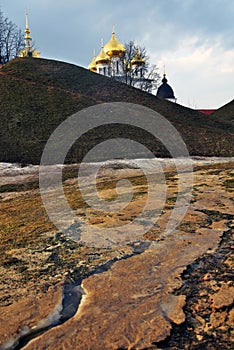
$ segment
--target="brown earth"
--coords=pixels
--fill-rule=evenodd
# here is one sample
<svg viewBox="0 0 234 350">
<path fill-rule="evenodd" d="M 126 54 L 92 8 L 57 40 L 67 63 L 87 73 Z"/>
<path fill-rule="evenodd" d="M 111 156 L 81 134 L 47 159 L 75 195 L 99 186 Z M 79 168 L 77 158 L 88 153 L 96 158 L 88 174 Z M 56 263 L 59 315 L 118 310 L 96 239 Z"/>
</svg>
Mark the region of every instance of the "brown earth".
<svg viewBox="0 0 234 350">
<path fill-rule="evenodd" d="M 178 178 L 174 168 L 168 165 L 164 167 L 167 186 L 167 199 L 159 220 L 146 234 L 134 243 L 118 244 L 105 248 L 88 246 L 84 243 L 72 241 L 69 237 L 58 232 L 48 218 L 43 207 L 37 187 L 38 179 L 37 170 L 26 173 L 22 170 L 15 174 L 1 174 L 1 210 L 0 217 L 1 253 L 0 257 L 1 267 L 0 349 L 131 349 L 230 349 L 233 338 L 233 292 L 232 275 L 233 261 L 232 254 L 234 245 L 231 240 L 233 225 L 233 162 L 205 165 L 195 161 L 193 194 L 189 209 L 179 227 L 171 234 L 165 234 L 165 228 L 171 211 L 174 207 L 178 190 Z M 140 170 L 123 168 L 105 169 L 98 179 L 98 187 L 103 198 L 114 198 L 116 181 L 125 177 L 131 180 L 134 190 L 134 197 L 125 212 L 108 215 L 102 215 L 86 205 L 77 189 L 76 166 L 68 166 L 64 172 L 64 189 L 70 205 L 78 215 L 97 227 L 109 227 L 127 223 L 139 215 L 147 197 L 147 184 Z M 59 322 L 57 317 L 63 307 L 65 311 Z M 157 186 L 158 175 L 153 173 L 152 178 Z M 62 294 L 66 296 L 67 303 L 61 302 Z"/>
</svg>

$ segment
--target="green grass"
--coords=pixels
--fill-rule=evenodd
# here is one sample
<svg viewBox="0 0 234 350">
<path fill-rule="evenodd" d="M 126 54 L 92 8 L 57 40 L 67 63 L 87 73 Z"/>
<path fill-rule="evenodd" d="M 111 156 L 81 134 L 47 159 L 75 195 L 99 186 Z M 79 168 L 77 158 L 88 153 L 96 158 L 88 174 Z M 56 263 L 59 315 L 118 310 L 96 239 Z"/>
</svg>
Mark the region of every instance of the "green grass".
<svg viewBox="0 0 234 350">
<path fill-rule="evenodd" d="M 84 68 L 61 62 L 42 59 L 26 59 L 14 59 L 2 69 L 0 76 L 0 161 L 38 164 L 44 147 L 50 135 L 59 124 L 69 116 L 76 112 L 93 105 L 104 102 L 127 102 L 140 104 L 156 111 L 163 115 L 177 128 L 184 140 L 191 155 L 218 156 L 234 156 L 234 136 L 230 132 L 230 119 L 212 116 L 208 118 L 201 113 L 167 101 L 159 99 L 154 96 L 128 86 L 124 84 L 88 71 Z M 148 133 L 136 128 L 116 125 L 111 128 L 107 126 L 94 129 L 81 137 L 68 154 L 66 161 L 68 163 L 81 161 L 88 150 L 98 143 L 109 138 L 118 137 L 127 137 L 137 140 L 153 151 L 156 156 L 162 157 L 169 156 L 167 150 Z M 100 154 L 93 160 L 101 160 L 104 155 Z M 233 103 L 228 110 L 233 110 Z M 135 154 L 137 158 L 143 154 Z"/>
</svg>

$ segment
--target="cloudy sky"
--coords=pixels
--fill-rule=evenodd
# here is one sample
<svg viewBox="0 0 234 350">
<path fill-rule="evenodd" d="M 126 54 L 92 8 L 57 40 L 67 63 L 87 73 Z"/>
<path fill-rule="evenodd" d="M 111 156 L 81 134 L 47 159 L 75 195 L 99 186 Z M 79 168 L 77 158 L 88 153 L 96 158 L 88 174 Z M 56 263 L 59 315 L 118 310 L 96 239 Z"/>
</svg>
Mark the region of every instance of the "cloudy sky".
<svg viewBox="0 0 234 350">
<path fill-rule="evenodd" d="M 29 13 L 29 25 L 32 36 L 42 57 L 62 60 L 86 67 L 92 58 L 94 48 L 99 51 L 102 37 L 106 43 L 110 38 L 113 24 L 114 24 L 117 38 L 123 43 L 132 40 L 136 40 L 140 46 L 145 46 L 152 62 L 157 65 L 162 75 L 164 63 L 169 82 L 173 88 L 179 103 L 194 108 L 218 108 L 233 99 L 234 91 L 234 0 L 109 0 L 0 0 L 0 6 L 3 12 L 23 30 L 25 26 L 25 12 Z"/>
</svg>

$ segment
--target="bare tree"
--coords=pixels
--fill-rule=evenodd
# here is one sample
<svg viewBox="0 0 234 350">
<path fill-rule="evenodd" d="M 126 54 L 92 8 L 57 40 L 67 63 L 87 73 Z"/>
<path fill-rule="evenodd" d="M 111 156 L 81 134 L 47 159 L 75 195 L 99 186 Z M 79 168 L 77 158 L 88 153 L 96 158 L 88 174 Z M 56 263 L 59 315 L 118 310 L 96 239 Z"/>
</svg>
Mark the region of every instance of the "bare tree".
<svg viewBox="0 0 234 350">
<path fill-rule="evenodd" d="M 133 41 L 130 41 L 125 44 L 126 51 L 125 56 L 123 62 L 124 77 L 125 81 L 128 85 L 134 86 L 144 91 L 151 92 L 157 88 L 159 84 L 160 79 L 161 79 L 159 74 L 157 66 L 151 64 L 145 47 L 136 46 Z M 143 63 L 140 67 L 132 64 L 133 60 L 136 55 L 143 59 Z"/>
<path fill-rule="evenodd" d="M 4 15 L 2 11 L 0 9 L 0 64 L 4 64 L 8 62 L 10 60 L 18 56 L 19 50 L 23 48 L 24 39 L 23 32 L 11 21 L 6 17 Z"/>
</svg>

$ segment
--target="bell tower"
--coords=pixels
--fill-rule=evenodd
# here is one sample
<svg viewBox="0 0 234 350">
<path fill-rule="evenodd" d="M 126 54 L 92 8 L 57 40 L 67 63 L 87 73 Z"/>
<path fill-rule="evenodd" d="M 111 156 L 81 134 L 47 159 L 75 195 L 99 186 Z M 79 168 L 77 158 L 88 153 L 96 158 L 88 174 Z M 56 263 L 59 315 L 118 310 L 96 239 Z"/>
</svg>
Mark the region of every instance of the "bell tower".
<svg viewBox="0 0 234 350">
<path fill-rule="evenodd" d="M 40 52 L 35 50 L 33 47 L 32 40 L 28 23 L 28 14 L 26 14 L 26 23 L 24 41 L 24 49 L 19 52 L 19 57 L 30 57 L 39 58 L 40 56 Z"/>
</svg>

